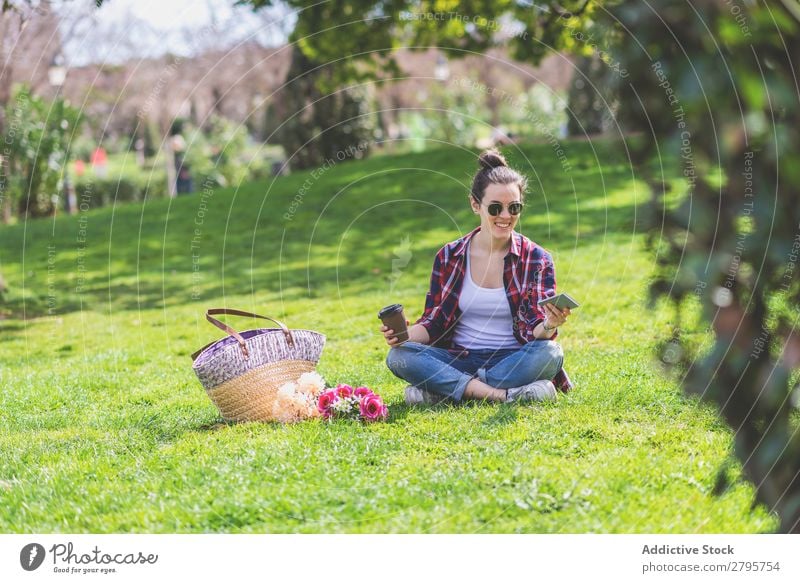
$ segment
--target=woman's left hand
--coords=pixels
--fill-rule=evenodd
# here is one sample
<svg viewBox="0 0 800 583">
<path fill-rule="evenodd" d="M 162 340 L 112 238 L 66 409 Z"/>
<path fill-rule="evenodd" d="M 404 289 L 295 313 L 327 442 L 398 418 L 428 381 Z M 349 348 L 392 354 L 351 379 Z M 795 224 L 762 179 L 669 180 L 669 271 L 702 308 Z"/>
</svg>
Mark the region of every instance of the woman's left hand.
<svg viewBox="0 0 800 583">
<path fill-rule="evenodd" d="M 546 315 L 544 325 L 549 329 L 556 328 L 564 324 L 571 311 L 568 307 L 562 310 L 551 304 L 546 304 L 543 306 Z"/>
</svg>

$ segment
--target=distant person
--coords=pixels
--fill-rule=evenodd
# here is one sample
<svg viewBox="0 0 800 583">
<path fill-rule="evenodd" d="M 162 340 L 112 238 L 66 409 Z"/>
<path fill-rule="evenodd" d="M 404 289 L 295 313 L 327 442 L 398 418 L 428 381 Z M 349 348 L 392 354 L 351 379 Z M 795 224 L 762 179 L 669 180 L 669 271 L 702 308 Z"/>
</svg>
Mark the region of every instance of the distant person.
<svg viewBox="0 0 800 583">
<path fill-rule="evenodd" d="M 436 255 L 423 315 L 408 331 L 409 340 L 401 344 L 385 324 L 380 328 L 390 348 L 386 363 L 392 373 L 410 383 L 404 394 L 408 404 L 435 403 L 445 400 L 457 402 L 467 399 L 513 402 L 549 400 L 556 398 L 556 387 L 565 392 L 572 386 L 563 367 L 563 351 L 554 339 L 571 312 L 548 304 L 538 307 L 538 300 L 555 295 L 556 281 L 553 261 L 549 252 L 514 230 L 522 210 L 527 179 L 509 167 L 501 154 L 492 148 L 479 155 L 480 169 L 474 177 L 469 198 L 472 212 L 480 218 L 480 225 L 465 236 L 442 247 Z"/>
<path fill-rule="evenodd" d="M 288 161 L 277 160 L 272 162 L 271 167 L 271 173 L 272 177 L 285 176 L 289 175 L 289 166 Z"/>
<path fill-rule="evenodd" d="M 185 160 L 186 148 L 186 143 L 181 134 L 174 134 L 171 139 L 171 145 L 174 156 L 174 162 L 176 173 L 176 193 L 180 195 L 194 192 L 193 182 L 189 165 Z"/>
<path fill-rule="evenodd" d="M 107 162 L 108 162 L 106 150 L 99 146 L 92 153 L 90 160 L 95 175 L 100 178 L 105 178 L 107 175 Z"/>
<path fill-rule="evenodd" d="M 177 171 L 176 184 L 176 192 L 179 194 L 188 194 L 194 192 L 193 180 L 190 171 L 188 164 L 184 161 L 182 161 Z"/>
<path fill-rule="evenodd" d="M 134 149 L 135 149 L 137 165 L 140 167 L 144 167 L 146 161 L 145 150 L 145 141 L 141 138 L 137 138 L 134 143 Z"/>
</svg>

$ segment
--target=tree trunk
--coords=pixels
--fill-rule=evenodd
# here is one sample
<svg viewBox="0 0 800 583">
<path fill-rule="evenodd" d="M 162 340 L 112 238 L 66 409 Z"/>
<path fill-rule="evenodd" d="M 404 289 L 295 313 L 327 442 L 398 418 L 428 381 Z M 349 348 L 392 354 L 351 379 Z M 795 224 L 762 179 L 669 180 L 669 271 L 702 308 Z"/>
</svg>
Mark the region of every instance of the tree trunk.
<svg viewBox="0 0 800 583">
<path fill-rule="evenodd" d="M 32 204 L 30 193 L 26 193 L 19 201 L 18 214 L 19 218 L 22 219 L 26 217 L 30 211 Z"/>
<path fill-rule="evenodd" d="M 169 139 L 165 140 L 163 149 L 164 153 L 164 157 L 167 180 L 168 194 L 170 198 L 174 198 L 176 195 L 176 178 L 177 180 L 175 165 L 175 156 Z"/>
<path fill-rule="evenodd" d="M 11 222 L 12 216 L 12 209 L 10 196 L 5 192 L 2 197 L 2 223 L 7 225 Z"/>
<path fill-rule="evenodd" d="M 11 214 L 10 201 L 7 184 L 8 182 L 8 173 L 5 165 L 6 163 L 5 158 L 0 153 L 0 211 L 2 214 L 2 224 L 10 224 Z M 0 140 L 3 135 L 3 125 L 2 114 L 0 114 Z"/>
<path fill-rule="evenodd" d="M 4 156 L 0 153 L 0 204 L 3 224 L 9 224 L 11 220 L 11 203 L 8 188 L 8 172 Z M 4 142 L 4 110 L 5 104 L 2 100 L 3 89 L 0 89 L 0 143 Z"/>
</svg>

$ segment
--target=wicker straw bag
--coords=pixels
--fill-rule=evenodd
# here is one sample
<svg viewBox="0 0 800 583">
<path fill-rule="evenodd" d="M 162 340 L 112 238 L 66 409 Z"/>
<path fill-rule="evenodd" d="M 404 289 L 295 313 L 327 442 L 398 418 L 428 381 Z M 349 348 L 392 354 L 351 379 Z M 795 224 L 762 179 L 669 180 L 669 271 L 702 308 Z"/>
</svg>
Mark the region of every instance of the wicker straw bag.
<svg viewBox="0 0 800 583">
<path fill-rule="evenodd" d="M 227 337 L 207 345 L 192 355 L 194 370 L 208 395 L 226 421 L 274 421 L 273 408 L 278 388 L 286 383 L 295 381 L 304 373 L 314 371 L 325 343 L 325 336 L 317 332 L 308 330 L 289 330 L 283 323 L 268 317 L 237 310 L 220 308 L 207 310 L 205 319 L 227 333 Z M 277 324 L 278 328 L 257 329 L 238 332 L 213 317 L 221 314 L 255 317 L 269 320 Z"/>
</svg>

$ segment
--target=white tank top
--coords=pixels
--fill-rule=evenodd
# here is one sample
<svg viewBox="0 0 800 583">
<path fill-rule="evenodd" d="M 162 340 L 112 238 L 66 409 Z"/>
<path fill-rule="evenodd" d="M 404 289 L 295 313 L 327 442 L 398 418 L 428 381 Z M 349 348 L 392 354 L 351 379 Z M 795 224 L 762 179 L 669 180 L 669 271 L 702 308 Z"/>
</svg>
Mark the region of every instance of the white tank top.
<svg viewBox="0 0 800 583">
<path fill-rule="evenodd" d="M 521 345 L 513 335 L 513 319 L 504 288 L 483 288 L 474 283 L 471 272 L 468 247 L 466 251 L 466 271 L 458 302 L 461 314 L 454 331 L 453 342 L 468 349 L 494 349 L 517 348 Z"/>
</svg>

